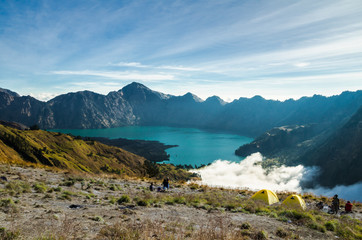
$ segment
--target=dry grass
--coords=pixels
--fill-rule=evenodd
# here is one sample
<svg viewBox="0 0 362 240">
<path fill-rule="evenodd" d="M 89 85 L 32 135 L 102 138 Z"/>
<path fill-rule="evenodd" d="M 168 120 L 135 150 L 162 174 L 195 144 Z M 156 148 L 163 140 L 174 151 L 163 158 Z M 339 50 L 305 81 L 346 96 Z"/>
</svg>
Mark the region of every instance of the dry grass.
<svg viewBox="0 0 362 240">
<path fill-rule="evenodd" d="M 104 227 L 98 234 L 97 239 L 127 239 L 131 240 L 162 239 L 176 240 L 181 239 L 207 240 L 214 239 L 235 240 L 250 239 L 258 239 L 259 230 L 251 228 L 247 230 L 240 228 L 240 226 L 236 226 L 230 219 L 222 217 L 210 217 L 208 220 L 202 223 L 192 223 L 181 221 L 178 219 L 170 219 L 155 221 L 148 219 L 141 221 L 132 221 L 126 220 L 113 225 Z"/>
</svg>

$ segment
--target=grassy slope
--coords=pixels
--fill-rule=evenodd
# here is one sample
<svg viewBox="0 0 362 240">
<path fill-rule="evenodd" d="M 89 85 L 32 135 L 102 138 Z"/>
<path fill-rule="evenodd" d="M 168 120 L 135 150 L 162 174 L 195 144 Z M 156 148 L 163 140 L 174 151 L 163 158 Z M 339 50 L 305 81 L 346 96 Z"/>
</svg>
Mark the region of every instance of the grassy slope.
<svg viewBox="0 0 362 240">
<path fill-rule="evenodd" d="M 146 172 L 144 165 L 145 159 L 122 149 L 105 145 L 98 142 L 90 141 L 85 141 L 74 138 L 68 135 L 37 130 L 33 131 L 24 131 L 0 125 L 0 161 L 6 163 L 24 164 L 31 163 L 64 169 L 69 169 L 83 172 L 98 173 L 102 172 L 124 174 L 131 176 L 143 176 Z"/>
</svg>

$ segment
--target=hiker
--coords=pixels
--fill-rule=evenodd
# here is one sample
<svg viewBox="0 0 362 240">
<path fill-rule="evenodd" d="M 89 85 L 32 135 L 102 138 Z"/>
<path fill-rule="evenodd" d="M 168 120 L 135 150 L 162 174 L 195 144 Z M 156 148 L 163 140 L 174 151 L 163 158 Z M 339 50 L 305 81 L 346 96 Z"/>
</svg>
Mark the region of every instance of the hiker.
<svg viewBox="0 0 362 240">
<path fill-rule="evenodd" d="M 353 206 L 350 201 L 347 201 L 346 205 L 345 203 L 345 212 L 348 213 L 352 213 L 352 206 Z"/>
<path fill-rule="evenodd" d="M 332 202 L 332 212 L 335 214 L 337 214 L 339 209 L 339 201 L 337 193 L 336 195 L 334 195 Z"/>
<path fill-rule="evenodd" d="M 168 190 L 169 188 L 169 179 L 167 178 L 166 177 L 163 181 L 163 188 L 164 190 Z"/>
<path fill-rule="evenodd" d="M 154 191 L 154 186 L 152 182 L 149 187 L 150 192 L 151 191 Z"/>
</svg>

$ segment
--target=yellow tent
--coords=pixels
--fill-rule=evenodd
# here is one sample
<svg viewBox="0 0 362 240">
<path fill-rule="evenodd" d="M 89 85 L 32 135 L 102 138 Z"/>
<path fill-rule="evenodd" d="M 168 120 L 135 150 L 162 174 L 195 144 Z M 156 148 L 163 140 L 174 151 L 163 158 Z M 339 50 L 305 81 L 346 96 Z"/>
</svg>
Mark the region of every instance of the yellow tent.
<svg viewBox="0 0 362 240">
<path fill-rule="evenodd" d="M 304 200 L 298 195 L 294 195 L 294 194 L 289 196 L 281 203 L 284 205 L 291 208 L 299 208 L 303 210 L 307 209 L 306 208 L 306 205 Z"/>
<path fill-rule="evenodd" d="M 256 200 L 261 200 L 270 205 L 274 203 L 279 202 L 278 196 L 272 191 L 270 190 L 263 189 L 259 191 L 252 196 L 251 199 Z"/>
</svg>

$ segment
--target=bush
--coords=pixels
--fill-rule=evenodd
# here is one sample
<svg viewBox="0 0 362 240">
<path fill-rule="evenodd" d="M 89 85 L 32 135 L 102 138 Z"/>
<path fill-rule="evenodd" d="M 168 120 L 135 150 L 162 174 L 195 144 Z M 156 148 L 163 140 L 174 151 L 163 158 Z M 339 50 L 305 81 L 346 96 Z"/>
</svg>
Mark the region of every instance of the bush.
<svg viewBox="0 0 362 240">
<path fill-rule="evenodd" d="M 108 197 L 109 201 L 110 204 L 115 204 L 116 202 L 116 198 L 112 196 Z"/>
<path fill-rule="evenodd" d="M 0 202 L 0 207 L 2 211 L 6 213 L 13 212 L 17 212 L 18 210 L 15 205 L 14 201 L 10 198 L 8 199 L 1 199 Z"/>
<path fill-rule="evenodd" d="M 10 191 L 10 195 L 14 195 L 14 194 L 30 192 L 31 191 L 31 187 L 30 186 L 27 182 L 19 181 L 13 181 L 9 183 L 5 186 L 6 189 Z"/>
<path fill-rule="evenodd" d="M 93 221 L 102 222 L 104 222 L 104 219 L 100 216 L 96 216 L 92 218 Z"/>
<path fill-rule="evenodd" d="M 149 204 L 150 203 L 146 200 L 138 200 L 137 203 L 138 206 L 148 206 Z"/>
<path fill-rule="evenodd" d="M 262 231 L 257 232 L 254 237 L 255 240 L 267 240 L 268 238 L 268 236 L 266 232 L 262 230 Z"/>
<path fill-rule="evenodd" d="M 17 232 L 9 231 L 2 227 L 0 227 L 0 239 L 5 240 L 14 240 L 18 238 L 20 234 L 21 233 Z"/>
<path fill-rule="evenodd" d="M 186 204 L 186 199 L 183 197 L 175 197 L 174 200 L 175 203 L 180 204 Z"/>
<path fill-rule="evenodd" d="M 240 227 L 242 229 L 251 229 L 251 225 L 247 222 L 243 223 L 242 224 Z"/>
<path fill-rule="evenodd" d="M 288 232 L 283 229 L 284 228 L 279 227 L 276 232 L 276 235 L 281 238 L 285 238 L 289 235 Z"/>
<path fill-rule="evenodd" d="M 125 203 L 129 203 L 130 201 L 130 197 L 127 195 L 123 195 L 118 199 L 117 203 L 120 204 Z"/>
<path fill-rule="evenodd" d="M 325 223 L 325 226 L 328 231 L 335 231 L 336 230 L 336 226 L 334 222 L 330 221 L 329 221 Z"/>
<path fill-rule="evenodd" d="M 308 227 L 312 229 L 317 230 L 323 233 L 327 232 L 326 231 L 326 227 L 315 222 L 313 222 L 309 224 Z"/>
<path fill-rule="evenodd" d="M 33 189 L 38 193 L 45 193 L 47 190 L 47 186 L 43 183 L 37 183 L 33 185 Z"/>
</svg>

